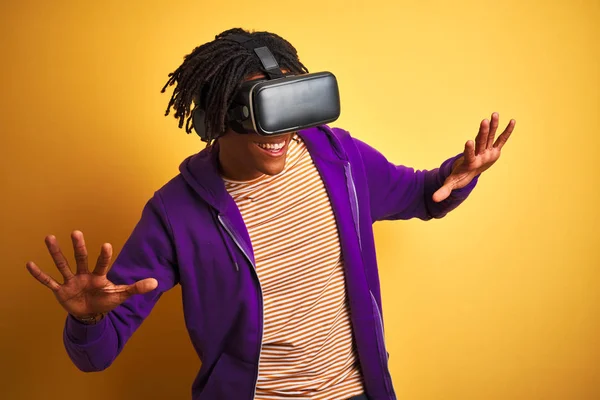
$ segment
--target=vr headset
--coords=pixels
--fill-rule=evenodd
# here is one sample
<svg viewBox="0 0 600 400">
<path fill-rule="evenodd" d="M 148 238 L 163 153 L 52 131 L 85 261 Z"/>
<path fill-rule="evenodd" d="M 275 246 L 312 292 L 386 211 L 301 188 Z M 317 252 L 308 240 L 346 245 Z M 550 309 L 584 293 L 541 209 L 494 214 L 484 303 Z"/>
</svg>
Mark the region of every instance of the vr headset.
<svg viewBox="0 0 600 400">
<path fill-rule="evenodd" d="M 336 77 L 331 72 L 322 72 L 299 75 L 284 75 L 270 50 L 265 46 L 258 46 L 250 36 L 231 34 L 219 40 L 233 40 L 254 52 L 259 58 L 268 78 L 248 81 L 243 83 L 228 111 L 226 125 L 234 131 L 241 134 L 254 133 L 264 136 L 271 136 L 295 131 L 329 123 L 337 120 L 340 114 L 340 99 Z M 197 104 L 193 112 L 192 121 L 194 129 L 203 141 L 207 142 L 219 136 L 205 130 L 205 112 L 202 104 Z"/>
</svg>

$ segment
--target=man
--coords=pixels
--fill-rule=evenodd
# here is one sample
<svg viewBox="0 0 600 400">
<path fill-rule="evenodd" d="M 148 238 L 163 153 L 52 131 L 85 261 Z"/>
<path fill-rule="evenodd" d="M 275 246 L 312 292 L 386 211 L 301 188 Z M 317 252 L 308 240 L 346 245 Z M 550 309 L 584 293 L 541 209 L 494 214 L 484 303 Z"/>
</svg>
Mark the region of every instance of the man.
<svg viewBox="0 0 600 400">
<path fill-rule="evenodd" d="M 372 226 L 377 220 L 440 218 L 460 204 L 473 189 L 480 174 L 496 162 L 516 123 L 513 119 L 495 141 L 499 115 L 481 122 L 475 142 L 467 141 L 464 152 L 444 162 L 437 170 L 419 171 L 389 163 L 380 153 L 342 130 L 323 126 L 272 136 L 236 133 L 227 122 L 227 113 L 242 82 L 265 78 L 265 69 L 259 58 L 230 35 L 245 36 L 270 50 L 282 71 L 298 75 L 308 73 L 291 44 L 275 34 L 232 29 L 216 36 L 215 40 L 196 48 L 170 76 L 166 86 L 177 84 L 166 111 L 173 108 L 181 128 L 187 116 L 186 132 L 192 131 L 193 103 L 203 111 L 208 147 L 181 163 L 180 174 L 156 192 L 146 205 L 140 220 L 111 269 L 112 246 L 104 244 L 93 272 L 88 269 L 88 255 L 81 231 L 71 234 L 78 268 L 73 274 L 54 236 L 46 237 L 46 244 L 65 282 L 60 285 L 32 262 L 26 264 L 30 274 L 52 290 L 67 313 L 63 342 L 71 359 L 83 372 L 107 369 L 165 291 L 180 283 L 187 328 L 202 365 L 192 388 L 193 399 L 395 399 L 384 340 L 380 290 Z"/>
</svg>

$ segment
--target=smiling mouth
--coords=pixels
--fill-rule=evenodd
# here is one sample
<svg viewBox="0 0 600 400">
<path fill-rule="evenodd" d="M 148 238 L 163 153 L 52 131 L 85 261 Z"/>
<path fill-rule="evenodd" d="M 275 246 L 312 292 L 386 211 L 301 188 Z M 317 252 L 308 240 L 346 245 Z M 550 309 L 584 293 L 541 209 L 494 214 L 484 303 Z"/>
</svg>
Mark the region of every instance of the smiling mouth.
<svg viewBox="0 0 600 400">
<path fill-rule="evenodd" d="M 254 144 L 258 146 L 260 149 L 273 156 L 277 156 L 281 155 L 284 151 L 286 146 L 287 140 L 282 140 L 284 141 L 273 143 L 262 143 L 254 142 Z"/>
</svg>

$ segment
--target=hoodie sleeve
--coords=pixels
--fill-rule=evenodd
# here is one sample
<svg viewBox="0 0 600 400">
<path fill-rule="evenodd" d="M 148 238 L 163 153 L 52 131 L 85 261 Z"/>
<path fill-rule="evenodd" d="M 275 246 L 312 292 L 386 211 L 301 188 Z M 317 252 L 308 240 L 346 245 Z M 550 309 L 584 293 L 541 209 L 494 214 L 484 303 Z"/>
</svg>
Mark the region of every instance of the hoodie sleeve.
<svg viewBox="0 0 600 400">
<path fill-rule="evenodd" d="M 97 325 L 86 325 L 68 315 L 63 334 L 63 340 L 67 353 L 75 365 L 84 372 L 100 371 L 109 367 L 121 351 L 127 341 L 148 315 L 162 294 L 174 286 L 178 280 L 172 234 L 160 194 L 157 192 L 144 208 L 140 219 L 108 273 L 108 279 L 117 284 L 130 284 L 142 279 L 151 277 L 158 280 L 158 288 L 144 295 L 134 295 L 109 313 Z"/>
<path fill-rule="evenodd" d="M 462 153 L 443 162 L 440 167 L 432 170 L 416 170 L 405 166 L 392 164 L 379 152 L 358 139 L 354 140 L 362 157 L 366 173 L 370 195 L 371 214 L 373 222 L 380 220 L 392 220 L 418 218 L 424 220 L 435 218 L 441 218 L 454 209 L 465 200 L 476 185 L 479 175 L 475 178 L 464 188 L 452 191 L 449 197 L 440 203 L 433 202 L 432 196 L 442 185 L 451 172 L 453 163 L 462 156 Z"/>
</svg>

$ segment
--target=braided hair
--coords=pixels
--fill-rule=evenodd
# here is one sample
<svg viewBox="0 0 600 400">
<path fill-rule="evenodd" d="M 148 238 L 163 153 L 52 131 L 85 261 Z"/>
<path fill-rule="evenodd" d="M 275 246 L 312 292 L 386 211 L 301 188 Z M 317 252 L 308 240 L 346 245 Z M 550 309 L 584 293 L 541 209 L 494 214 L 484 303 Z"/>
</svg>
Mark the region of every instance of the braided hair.
<svg viewBox="0 0 600 400">
<path fill-rule="evenodd" d="M 179 120 L 178 127 L 182 128 L 185 120 L 185 129 L 188 134 L 192 131 L 192 113 L 196 106 L 205 111 L 205 129 L 209 136 L 209 144 L 227 129 L 226 120 L 227 112 L 240 86 L 249 75 L 264 72 L 260 59 L 252 52 L 237 42 L 222 39 L 231 34 L 246 35 L 251 37 L 254 41 L 269 48 L 281 68 L 295 74 L 309 73 L 307 69 L 299 60 L 296 49 L 282 37 L 270 32 L 248 32 L 238 27 L 218 34 L 214 40 L 197 47 L 185 57 L 183 63 L 173 72 L 169 74 L 169 79 L 160 92 L 164 93 L 169 86 L 176 85 L 164 116 L 168 116 L 172 107 L 175 112 L 173 116 Z"/>
</svg>

